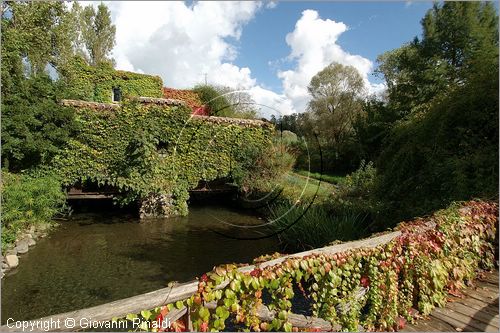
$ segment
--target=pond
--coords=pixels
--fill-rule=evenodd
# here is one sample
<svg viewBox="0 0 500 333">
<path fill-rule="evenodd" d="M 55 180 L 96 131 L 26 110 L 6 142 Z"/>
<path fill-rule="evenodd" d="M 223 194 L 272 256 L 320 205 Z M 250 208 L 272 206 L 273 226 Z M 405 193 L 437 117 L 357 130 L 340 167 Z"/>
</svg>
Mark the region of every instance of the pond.
<svg viewBox="0 0 500 333">
<path fill-rule="evenodd" d="M 19 267 L 11 271 L 2 279 L 1 307 L 2 325 L 9 318 L 16 320 L 32 319 L 92 306 L 166 287 L 169 281 L 186 282 L 210 270 L 216 265 L 226 263 L 250 263 L 253 258 L 279 250 L 275 237 L 248 241 L 235 239 L 217 233 L 239 237 L 255 236 L 254 228 L 242 228 L 237 226 L 262 224 L 263 220 L 251 214 L 223 207 L 211 206 L 194 206 L 187 217 L 141 221 L 135 216 L 111 211 L 95 213 L 87 212 L 75 213 L 69 220 L 64 222 L 47 237 L 39 240 L 29 252 L 21 256 Z"/>
</svg>

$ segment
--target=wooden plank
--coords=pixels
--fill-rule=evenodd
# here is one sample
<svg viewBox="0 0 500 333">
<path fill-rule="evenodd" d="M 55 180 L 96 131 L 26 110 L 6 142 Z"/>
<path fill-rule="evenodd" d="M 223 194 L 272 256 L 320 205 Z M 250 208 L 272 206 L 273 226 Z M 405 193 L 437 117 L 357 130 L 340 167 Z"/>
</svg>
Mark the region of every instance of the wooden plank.
<svg viewBox="0 0 500 333">
<path fill-rule="evenodd" d="M 431 316 L 438 318 L 450 324 L 463 330 L 471 331 L 475 331 L 498 332 L 498 328 L 491 325 L 485 324 L 473 318 L 466 317 L 452 310 L 444 308 L 436 308 L 431 314 Z"/>
<path fill-rule="evenodd" d="M 179 319 L 186 314 L 187 314 L 188 307 L 184 307 L 181 309 L 173 308 L 170 312 L 169 311 L 165 317 L 166 318 L 172 323 L 177 320 Z"/>
<path fill-rule="evenodd" d="M 494 285 L 488 282 L 480 281 L 475 281 L 476 286 L 480 289 L 497 295 L 498 298 L 499 293 L 499 289 L 498 285 Z"/>
<path fill-rule="evenodd" d="M 115 317 L 123 317 L 130 313 L 138 313 L 143 310 L 147 309 L 151 309 L 165 304 L 183 300 L 189 297 L 197 291 L 198 284 L 197 280 L 172 287 L 165 288 L 147 293 L 89 308 L 69 312 L 45 317 L 36 321 L 48 321 L 52 320 L 56 321 L 60 320 L 62 325 L 53 331 L 74 331 L 77 327 L 68 328 L 64 324 L 65 319 L 72 318 L 78 323 L 83 318 L 91 318 L 96 321 L 103 322 Z M 15 328 L 10 328 L 5 325 L 0 327 L 0 332 L 10 332 L 15 331 Z"/>
<path fill-rule="evenodd" d="M 479 301 L 473 298 L 453 298 L 453 303 L 459 303 L 477 310 L 481 310 L 486 312 L 490 312 L 494 314 L 498 314 L 498 307 L 493 304 L 489 304 L 482 301 Z"/>
<path fill-rule="evenodd" d="M 470 318 L 473 318 L 485 324 L 488 324 L 500 328 L 499 323 L 499 315 L 493 315 L 490 313 L 480 310 L 475 309 L 460 303 L 449 303 L 446 308 L 454 311 Z"/>
<path fill-rule="evenodd" d="M 463 294 L 469 297 L 471 297 L 488 304 L 498 304 L 498 297 L 499 297 L 498 293 L 492 293 L 479 288 L 475 289 L 467 289 L 463 291 Z"/>
<path fill-rule="evenodd" d="M 482 281 L 487 282 L 494 285 L 498 286 L 499 284 L 499 275 L 498 271 L 494 271 L 496 272 L 488 273 L 478 279 L 478 281 Z"/>
<path fill-rule="evenodd" d="M 455 328 L 447 323 L 440 320 L 436 318 L 431 318 L 433 319 L 424 319 L 419 321 L 416 326 L 414 326 L 415 329 L 420 332 L 428 332 L 455 331 Z"/>
</svg>

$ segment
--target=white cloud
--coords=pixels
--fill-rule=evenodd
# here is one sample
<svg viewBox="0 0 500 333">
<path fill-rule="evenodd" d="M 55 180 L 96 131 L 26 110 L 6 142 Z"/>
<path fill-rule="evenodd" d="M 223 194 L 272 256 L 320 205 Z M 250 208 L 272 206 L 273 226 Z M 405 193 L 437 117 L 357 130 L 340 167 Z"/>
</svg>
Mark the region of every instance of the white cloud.
<svg viewBox="0 0 500 333">
<path fill-rule="evenodd" d="M 288 59 L 296 62 L 295 69 L 278 72 L 278 77 L 282 80 L 283 90 L 285 97 L 291 100 L 296 112 L 303 112 L 306 108 L 307 104 L 310 99 L 308 94 L 307 87 L 312 77 L 330 63 L 335 62 L 355 67 L 361 74 L 368 92 L 374 93 L 384 89 L 384 84 L 373 84 L 369 82 L 368 76 L 372 71 L 373 65 L 370 60 L 358 55 L 353 55 L 345 51 L 337 43 L 338 38 L 343 33 L 349 29 L 344 23 L 335 21 L 328 19 L 324 20 L 320 18 L 318 12 L 311 10 L 304 10 L 302 16 L 297 22 L 294 31 L 286 35 L 286 41 L 291 49 Z"/>
<path fill-rule="evenodd" d="M 294 69 L 276 72 L 282 83 L 283 90 L 281 94 L 272 91 L 258 84 L 249 67 L 239 67 L 232 63 L 238 54 L 237 49 L 232 41 L 238 41 L 246 24 L 253 19 L 258 10 L 264 8 L 274 8 L 277 2 L 195 2 L 189 6 L 184 2 L 126 1 L 106 1 L 110 10 L 113 22 L 116 26 L 116 44 L 113 53 L 118 69 L 158 75 L 162 77 L 165 86 L 180 88 L 188 88 L 205 81 L 205 76 L 209 83 L 224 85 L 239 89 L 247 89 L 257 103 L 270 106 L 261 110 L 264 115 L 270 115 L 277 111 L 283 114 L 304 111 L 309 100 L 307 89 L 311 77 L 333 61 L 356 67 L 362 75 L 370 91 L 379 91 L 384 89 L 383 85 L 374 85 L 369 83 L 368 76 L 372 69 L 372 63 L 367 59 L 344 51 L 337 43 L 339 36 L 349 29 L 344 23 L 321 19 L 315 10 L 304 10 L 301 18 L 296 22 L 295 29 L 286 36 L 286 42 L 291 49 L 288 58 L 271 62 L 277 67 L 282 66 L 283 60 L 296 62 Z M 96 6 L 97 2 L 89 2 Z"/>
<path fill-rule="evenodd" d="M 185 88 L 204 81 L 206 75 L 209 82 L 243 88 L 249 88 L 256 84 L 248 67 L 239 68 L 231 63 L 237 55 L 236 48 L 227 39 L 239 40 L 243 26 L 250 21 L 261 6 L 261 2 L 197 2 L 190 7 L 183 2 L 128 1 L 112 2 L 107 2 L 112 14 L 112 18 L 117 30 L 116 43 L 113 54 L 119 69 L 128 70 L 161 75 L 166 86 Z"/>
</svg>

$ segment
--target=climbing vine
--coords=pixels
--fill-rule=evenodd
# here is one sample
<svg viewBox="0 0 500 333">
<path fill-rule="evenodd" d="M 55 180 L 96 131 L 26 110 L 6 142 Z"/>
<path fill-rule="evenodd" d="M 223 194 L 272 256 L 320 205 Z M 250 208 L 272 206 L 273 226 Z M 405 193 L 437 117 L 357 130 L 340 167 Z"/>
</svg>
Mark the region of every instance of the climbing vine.
<svg viewBox="0 0 500 333">
<path fill-rule="evenodd" d="M 224 330 L 230 322 L 238 327 L 259 331 L 297 331 L 288 318 L 295 298 L 299 292 L 309 301 L 313 315 L 327 320 L 335 327 L 342 330 L 356 331 L 360 329 L 390 331 L 399 329 L 419 316 L 426 316 L 437 306 L 443 306 L 449 293 L 456 294 L 475 277 L 479 270 L 492 268 L 494 260 L 492 242 L 495 236 L 498 222 L 498 204 L 472 201 L 465 203 L 456 203 L 426 219 L 419 219 L 398 225 L 401 235 L 386 244 L 373 248 L 360 248 L 330 255 L 318 253 L 299 258 L 289 258 L 276 265 L 260 268 L 258 263 L 251 272 L 243 272 L 235 265 L 220 266 L 200 277 L 197 292 L 189 299 L 158 308 L 148 320 L 162 322 L 170 309 L 188 307 L 194 330 L 201 331 Z M 267 322 L 262 322 L 257 314 L 260 304 L 265 304 L 274 314 L 274 320 Z M 177 321 L 170 329 L 183 330 Z"/>
<path fill-rule="evenodd" d="M 88 65 L 81 57 L 75 57 L 74 61 L 70 62 L 70 67 L 66 68 L 64 79 L 67 84 L 67 98 L 89 101 L 102 102 L 112 102 L 112 96 L 113 88 L 119 88 L 123 97 L 141 96 L 154 97 L 163 97 L 163 81 L 159 76 L 155 76 L 131 72 L 116 70 L 109 63 L 103 63 L 95 67 Z"/>
<path fill-rule="evenodd" d="M 131 100 L 122 104 L 120 108 L 96 110 L 89 107 L 76 108 L 76 118 L 79 125 L 79 131 L 75 138 L 70 140 L 66 149 L 54 158 L 53 167 L 62 177 L 64 185 L 71 186 L 77 183 L 93 182 L 117 188 L 122 195 L 117 199 L 123 204 L 137 199 L 146 198 L 152 194 L 165 195 L 160 200 L 171 200 L 172 211 L 162 215 L 185 215 L 187 211 L 188 190 L 197 186 L 200 180 L 208 181 L 220 178 L 232 179 L 232 171 L 239 168 L 236 152 L 252 147 L 262 152 L 270 145 L 271 127 L 248 124 L 241 125 L 229 122 L 214 122 L 206 118 L 190 117 L 191 110 L 182 104 L 174 105 L 143 103 L 137 100 Z"/>
</svg>

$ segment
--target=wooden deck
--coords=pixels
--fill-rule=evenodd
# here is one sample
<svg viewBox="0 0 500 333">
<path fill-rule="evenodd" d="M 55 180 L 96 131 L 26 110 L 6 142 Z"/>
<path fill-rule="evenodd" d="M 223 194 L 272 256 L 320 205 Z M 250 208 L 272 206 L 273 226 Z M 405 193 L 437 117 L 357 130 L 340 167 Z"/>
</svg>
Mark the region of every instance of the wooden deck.
<svg viewBox="0 0 500 333">
<path fill-rule="evenodd" d="M 414 324 L 406 326 L 402 331 L 411 332 L 433 332 L 437 331 L 456 332 L 500 332 L 499 319 L 499 273 L 496 269 L 494 272 L 485 274 L 485 276 L 475 281 L 475 286 L 465 289 L 461 298 L 452 296 L 447 304 L 445 308 L 436 308 L 431 314 L 428 319 L 423 319 L 419 320 Z"/>
</svg>

